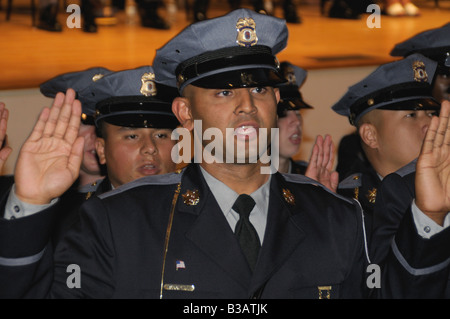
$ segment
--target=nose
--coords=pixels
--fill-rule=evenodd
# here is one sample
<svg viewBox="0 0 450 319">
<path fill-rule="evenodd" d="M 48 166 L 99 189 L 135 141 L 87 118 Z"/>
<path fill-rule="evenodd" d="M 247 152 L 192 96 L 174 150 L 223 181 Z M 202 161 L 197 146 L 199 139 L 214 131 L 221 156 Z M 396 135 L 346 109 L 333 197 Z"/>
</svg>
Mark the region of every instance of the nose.
<svg viewBox="0 0 450 319">
<path fill-rule="evenodd" d="M 146 136 L 143 140 L 141 147 L 141 153 L 144 155 L 155 155 L 157 152 L 157 148 L 152 136 Z"/>
<path fill-rule="evenodd" d="M 301 114 L 296 111 L 288 111 L 287 113 L 288 121 L 289 125 L 293 125 L 297 126 L 300 125 L 301 121 Z"/>
<path fill-rule="evenodd" d="M 254 98 L 250 92 L 251 88 L 250 89 L 244 88 L 240 89 L 237 89 L 236 92 L 237 92 L 236 97 L 237 95 L 236 101 L 237 103 L 234 112 L 236 115 L 243 114 L 247 114 L 256 113 L 257 109 L 254 102 Z"/>
<path fill-rule="evenodd" d="M 420 124 L 422 133 L 425 135 L 429 127 L 431 121 L 431 117 L 428 113 L 427 111 L 420 111 L 420 120 L 421 118 Z"/>
</svg>

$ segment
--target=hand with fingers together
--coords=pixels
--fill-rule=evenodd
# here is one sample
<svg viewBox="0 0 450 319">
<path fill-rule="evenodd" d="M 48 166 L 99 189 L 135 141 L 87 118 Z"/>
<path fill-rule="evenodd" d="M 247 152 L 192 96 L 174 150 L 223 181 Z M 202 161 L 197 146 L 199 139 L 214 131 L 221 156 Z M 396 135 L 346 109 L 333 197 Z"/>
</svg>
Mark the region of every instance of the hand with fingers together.
<svg viewBox="0 0 450 319">
<path fill-rule="evenodd" d="M 438 224 L 443 225 L 445 217 L 450 210 L 450 123 L 449 119 L 450 111 L 450 101 L 444 101 L 441 107 L 440 116 L 433 118 L 429 127 L 417 162 L 415 183 L 416 195 L 415 201 L 418 208 L 424 213 Z"/>
<path fill-rule="evenodd" d="M 4 103 L 0 102 L 0 172 L 2 171 L 5 163 L 12 151 L 12 149 L 8 144 L 6 131 L 7 133 L 7 125 L 9 114 L 9 110 L 6 108 Z"/>
<path fill-rule="evenodd" d="M 81 105 L 79 101 L 75 99 L 75 90 L 69 89 L 66 94 L 58 93 L 55 98 L 51 108 L 44 108 L 40 115 L 38 120 L 30 135 L 21 148 L 16 165 L 15 174 L 16 194 L 18 198 L 24 202 L 37 205 L 48 204 L 53 199 L 63 194 L 74 182 L 78 176 L 82 159 L 84 139 L 78 136 L 78 130 L 80 125 Z"/>
<path fill-rule="evenodd" d="M 316 139 L 305 175 L 310 178 L 316 180 L 334 192 L 336 192 L 338 186 L 339 180 L 339 174 L 335 171 L 333 171 L 334 159 L 334 144 L 330 135 L 326 135 L 324 139 L 320 134 Z"/>
</svg>

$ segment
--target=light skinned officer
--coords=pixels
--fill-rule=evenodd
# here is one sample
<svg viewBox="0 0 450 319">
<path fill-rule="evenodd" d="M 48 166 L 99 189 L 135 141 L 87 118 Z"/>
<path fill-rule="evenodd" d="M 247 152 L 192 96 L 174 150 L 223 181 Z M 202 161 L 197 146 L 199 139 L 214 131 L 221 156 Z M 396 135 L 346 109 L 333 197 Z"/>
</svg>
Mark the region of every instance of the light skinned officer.
<svg viewBox="0 0 450 319">
<path fill-rule="evenodd" d="M 383 178 L 415 159 L 420 152 L 421 146 L 432 117 L 439 111 L 440 105 L 433 97 L 431 93 L 431 84 L 436 68 L 436 62 L 416 53 L 405 59 L 382 65 L 362 80 L 349 88 L 348 92 L 332 107 L 337 113 L 348 117 L 351 123 L 358 130 L 365 159 L 355 161 L 350 171 L 350 175 L 341 181 L 338 188 L 338 192 L 346 196 L 355 198 L 360 202 L 365 212 L 367 231 L 371 233 L 373 211 L 377 195 L 377 191 Z"/>
<path fill-rule="evenodd" d="M 279 90 L 272 88 L 281 81 L 275 55 L 286 46 L 287 30 L 285 21 L 243 9 L 234 11 L 225 16 L 193 24 L 180 33 L 157 52 L 153 65 L 158 80 L 165 84 L 176 84 L 182 97 L 176 97 L 171 107 L 183 127 L 192 130 L 195 120 L 202 119 L 203 132 L 214 127 L 226 134 L 226 128 L 234 128 L 235 143 L 244 144 L 247 163 L 238 163 L 237 157 L 230 163 L 192 163 L 180 173 L 150 177 L 126 184 L 109 193 L 86 202 L 82 209 L 80 222 L 57 248 L 53 264 L 44 248 L 46 240 L 42 229 L 28 232 L 22 243 L 33 237 L 35 245 L 17 245 L 14 254 L 2 245 L 0 274 L 2 281 L 1 294 L 35 296 L 48 292 L 53 297 L 85 297 L 211 298 L 364 297 L 365 254 L 361 212 L 356 202 L 338 196 L 322 186 L 300 175 L 264 174 L 262 159 L 251 162 L 249 138 L 268 144 L 271 138 L 248 128 L 271 128 L 275 126 Z M 15 194 L 20 200 L 37 204 L 47 204 L 70 182 L 81 153 L 82 139 L 77 139 L 75 132 L 80 109 L 70 90 L 65 96 L 57 96 L 53 110 L 41 116 L 25 150 L 34 142 L 48 139 L 69 146 L 61 162 L 63 169 L 52 166 L 51 171 L 67 178 L 46 185 L 45 191 L 22 197 L 18 183 Z M 401 296 L 410 290 L 428 288 L 423 276 L 420 287 L 411 286 L 409 274 L 402 263 L 410 248 L 419 262 L 439 262 L 429 256 L 428 244 L 415 233 L 411 211 L 398 233 L 411 235 L 413 241 L 398 243 L 395 253 L 388 261 L 381 292 Z M 429 212 L 437 208 L 441 211 L 450 205 L 437 196 L 442 188 L 439 183 L 430 188 L 425 200 L 418 195 L 416 208 Z M 81 268 L 82 286 L 75 290 L 67 287 L 67 265 L 75 263 Z M 17 235 L 19 225 L 1 220 L 0 243 Z M 34 216 L 41 227 L 52 212 L 51 208 Z M 26 170 L 27 154 L 23 154 L 16 168 Z M 26 274 L 45 274 L 39 277 L 26 276 L 19 282 L 15 279 Z M 60 118 L 55 127 L 47 118 Z M 424 181 L 436 174 L 424 172 Z M 237 25 L 245 27 L 242 33 L 236 30 Z M 426 205 L 439 202 L 438 208 Z M 20 255 L 21 267 L 16 267 Z M 45 179 L 52 175 L 48 170 Z"/>
<path fill-rule="evenodd" d="M 388 252 L 389 246 L 389 242 L 402 219 L 404 214 L 404 210 L 411 202 L 415 196 L 415 184 L 417 159 L 414 160 L 395 172 L 385 177 L 379 189 L 375 211 L 374 227 L 376 228 L 377 241 L 386 243 L 378 246 L 374 258 L 382 260 Z M 397 44 L 391 52 L 392 56 L 407 56 L 415 52 L 419 52 L 438 63 L 436 73 L 433 80 L 433 86 L 432 93 L 436 100 L 441 101 L 449 100 L 450 88 L 450 24 L 447 24 L 442 27 L 424 31 L 401 43 Z M 450 285 L 447 284 L 442 296 L 446 298 L 450 297 Z M 430 232 L 431 228 L 427 223 L 420 227 L 426 234 Z"/>
</svg>

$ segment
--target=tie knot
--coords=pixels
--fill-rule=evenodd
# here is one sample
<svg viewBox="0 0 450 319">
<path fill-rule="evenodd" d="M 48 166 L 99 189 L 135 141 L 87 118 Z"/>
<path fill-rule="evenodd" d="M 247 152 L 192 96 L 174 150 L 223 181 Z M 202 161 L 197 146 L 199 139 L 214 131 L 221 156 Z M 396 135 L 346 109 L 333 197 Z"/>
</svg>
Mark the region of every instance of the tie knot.
<svg viewBox="0 0 450 319">
<path fill-rule="evenodd" d="M 248 218 L 250 213 L 254 207 L 255 206 L 255 202 L 252 197 L 246 194 L 241 194 L 237 199 L 234 204 L 232 208 L 234 210 L 241 216 L 247 218 Z"/>
</svg>

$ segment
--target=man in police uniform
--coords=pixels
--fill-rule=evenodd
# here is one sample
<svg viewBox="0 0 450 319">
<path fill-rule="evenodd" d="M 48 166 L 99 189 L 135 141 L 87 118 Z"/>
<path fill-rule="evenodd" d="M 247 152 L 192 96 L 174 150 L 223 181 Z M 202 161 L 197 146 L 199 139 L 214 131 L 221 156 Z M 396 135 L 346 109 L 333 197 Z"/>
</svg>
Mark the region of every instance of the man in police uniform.
<svg viewBox="0 0 450 319">
<path fill-rule="evenodd" d="M 356 160 L 349 176 L 340 182 L 338 192 L 349 197 L 353 197 L 361 203 L 366 216 L 367 232 L 371 232 L 371 222 L 378 189 L 383 178 L 410 162 L 418 156 L 424 138 L 433 114 L 438 112 L 440 105 L 431 95 L 431 84 L 437 64 L 421 55 L 411 55 L 406 59 L 382 65 L 360 82 L 350 87 L 348 91 L 332 108 L 339 114 L 349 117 L 351 124 L 356 127 L 360 137 L 365 157 L 364 161 Z"/>
<path fill-rule="evenodd" d="M 52 266 L 50 249 L 45 249 L 47 219 L 51 219 L 52 207 L 13 223 L 8 220 L 0 220 L 0 242 L 22 238 L 13 249 L 7 245 L 0 246 L 0 259 L 1 294 L 9 296 L 41 296 L 46 293 L 53 297 L 134 298 L 346 298 L 364 296 L 365 255 L 361 212 L 356 202 L 342 198 L 301 175 L 262 174 L 263 161 L 240 163 L 233 157 L 231 163 L 193 162 L 183 172 L 140 179 L 86 202 L 82 208 L 80 222 L 57 247 Z M 268 144 L 270 136 L 264 137 L 253 129 L 275 127 L 279 91 L 273 87 L 281 81 L 275 55 L 286 46 L 287 28 L 282 20 L 246 10 L 237 10 L 225 16 L 191 25 L 158 51 L 153 64 L 158 78 L 163 84 L 176 84 L 182 97 L 176 97 L 171 107 L 183 127 L 192 130 L 195 120 L 202 120 L 202 132 L 215 127 L 225 134 L 227 128 L 233 128 L 234 142 L 244 146 L 245 160 L 249 161 L 250 139 Z M 82 142 L 75 134 L 79 106 L 69 90 L 62 101 L 58 96 L 50 113 L 43 114 L 23 149 L 16 172 L 24 175 L 30 162 L 37 164 L 35 157 L 28 157 L 27 150 L 49 139 L 52 143 L 71 147 L 57 150 L 67 155 L 52 167 L 28 171 L 28 183 L 41 185 L 37 192 L 24 192 L 23 185 L 17 183 L 14 195 L 21 201 L 35 205 L 48 205 L 71 180 L 70 175 L 76 172 Z M 382 283 L 381 292 L 401 297 L 425 287 L 427 276 L 421 276 L 421 287 L 412 285 L 410 276 L 402 262 L 414 258 L 414 268 L 448 259 L 448 251 L 438 245 L 440 240 L 447 240 L 449 231 L 443 230 L 436 239 L 425 241 L 415 233 L 411 211 L 398 232 L 399 236 L 410 235 L 411 241 L 399 243 L 387 266 L 385 276 L 395 276 L 395 285 L 387 281 Z M 437 183 L 430 188 L 425 201 L 419 196 L 416 208 L 427 214 L 433 209 L 446 210 L 450 205 L 438 196 L 441 185 Z M 74 290 L 67 287 L 67 268 L 68 264 L 77 264 L 81 270 L 82 286 Z M 34 177 L 38 170 L 47 181 L 56 172 L 60 178 L 47 184 Z M 28 232 L 23 233 L 31 219 L 35 222 Z M 244 33 L 236 32 L 236 25 L 245 27 Z M 429 256 L 430 243 L 434 245 L 433 258 Z M 430 274 L 437 279 L 443 275 L 437 271 Z M 424 176 L 435 177 L 433 172 L 425 172 Z M 56 126 L 46 118 L 58 120 Z M 436 202 L 440 205 L 436 207 L 425 205 Z M 433 217 L 439 221 L 442 214 Z M 431 296 L 433 289 L 426 289 Z M 6 206 L 7 212 L 14 208 Z"/>
<path fill-rule="evenodd" d="M 391 56 L 400 56 L 405 57 L 414 53 L 420 53 L 428 58 L 437 62 L 438 64 L 435 76 L 433 80 L 433 96 L 439 101 L 450 100 L 450 23 L 444 24 L 444 26 L 422 32 L 396 45 L 391 52 Z"/>
<path fill-rule="evenodd" d="M 63 194 L 58 202 L 58 211 L 56 223 L 52 236 L 54 246 L 78 218 L 79 207 L 92 196 L 102 194 L 123 184 L 148 175 L 166 174 L 175 170 L 177 165 L 171 160 L 171 151 L 175 143 L 170 138 L 172 130 L 179 124 L 171 110 L 171 102 L 177 94 L 176 89 L 157 84 L 154 80 L 154 72 L 151 66 L 144 66 L 139 68 L 117 72 L 112 72 L 103 68 L 92 68 L 84 71 L 67 73 L 56 77 L 42 84 L 41 91 L 47 96 L 54 96 L 59 92 L 70 87 L 77 88 L 77 97 L 81 101 L 83 110 L 82 119 L 83 125 L 98 129 L 99 137 L 94 133 L 94 137 L 78 134 L 84 137 L 85 143 L 92 142 L 92 148 L 98 152 L 93 156 L 99 170 L 98 162 L 106 167 L 106 177 L 98 177 L 90 183 L 80 185 L 76 182 Z M 92 168 L 91 159 L 86 160 L 86 153 L 91 153 L 85 151 L 83 155 L 83 162 L 80 172 L 84 170 L 82 166 Z M 125 132 L 134 138 L 125 138 Z"/>
<path fill-rule="evenodd" d="M 385 243 L 385 245 L 377 245 L 374 257 L 375 260 L 383 260 L 388 252 L 389 246 L 388 245 L 404 214 L 405 209 L 411 202 L 415 196 L 415 183 L 417 158 L 400 169 L 384 178 L 379 190 L 375 207 L 374 224 L 376 237 L 373 239 L 378 242 Z M 450 88 L 450 23 L 439 28 L 433 29 L 420 33 L 413 37 L 401 43 L 397 44 L 391 52 L 393 56 L 405 56 L 418 52 L 437 62 L 438 64 L 435 76 L 433 80 L 433 86 L 432 93 L 436 100 L 441 101 L 449 100 Z M 450 285 L 447 285 L 444 295 L 445 299 L 450 297 Z M 431 230 L 425 226 L 423 228 L 425 232 Z"/>
</svg>

